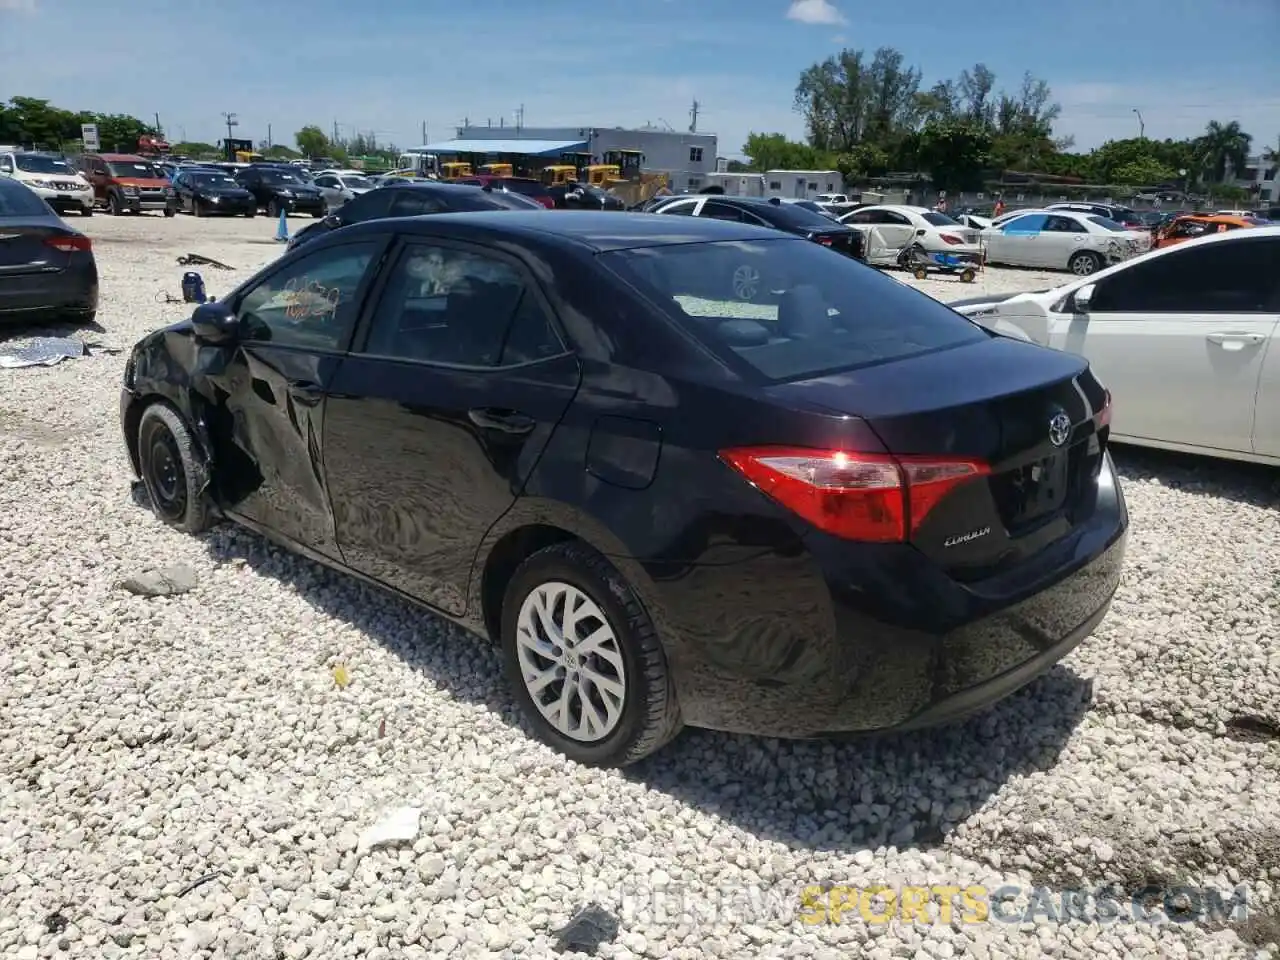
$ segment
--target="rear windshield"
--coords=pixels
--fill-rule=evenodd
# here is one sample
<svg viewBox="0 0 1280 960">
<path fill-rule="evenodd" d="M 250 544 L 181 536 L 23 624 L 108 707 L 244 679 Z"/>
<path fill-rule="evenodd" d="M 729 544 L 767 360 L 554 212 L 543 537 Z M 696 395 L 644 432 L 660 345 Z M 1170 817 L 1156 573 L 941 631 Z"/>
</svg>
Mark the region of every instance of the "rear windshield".
<svg viewBox="0 0 1280 960">
<path fill-rule="evenodd" d="M 473 193 L 463 196 L 450 192 L 447 201 L 449 210 L 456 212 L 498 210 L 514 210 L 543 209 L 540 204 L 518 194 L 506 193 L 498 190 L 488 191 L 477 189 Z"/>
<path fill-rule="evenodd" d="M 767 210 L 762 211 L 763 204 L 746 206 L 747 210 L 763 212 L 765 219 L 776 225 L 786 226 L 802 229 L 829 228 L 833 218 L 823 213 L 814 212 L 797 203 L 781 203 L 777 205 L 769 204 Z"/>
<path fill-rule="evenodd" d="M 52 210 L 38 194 L 19 182 L 0 177 L 0 217 L 43 217 L 52 215 Z"/>
<path fill-rule="evenodd" d="M 944 214 L 936 212 L 928 212 L 920 215 L 930 224 L 941 227 L 962 226 L 958 221 Z"/>
<path fill-rule="evenodd" d="M 769 381 L 805 379 L 824 372 L 879 364 L 987 339 L 987 333 L 934 299 L 841 254 L 804 240 L 767 239 L 759 240 L 665 245 L 603 253 L 600 260 L 663 307 L 671 318 L 721 356 L 738 360 Z"/>
<path fill-rule="evenodd" d="M 1101 216 L 1093 215 L 1086 218 L 1090 222 L 1107 230 L 1111 231 L 1126 232 L 1125 227 L 1114 221 Z"/>
</svg>

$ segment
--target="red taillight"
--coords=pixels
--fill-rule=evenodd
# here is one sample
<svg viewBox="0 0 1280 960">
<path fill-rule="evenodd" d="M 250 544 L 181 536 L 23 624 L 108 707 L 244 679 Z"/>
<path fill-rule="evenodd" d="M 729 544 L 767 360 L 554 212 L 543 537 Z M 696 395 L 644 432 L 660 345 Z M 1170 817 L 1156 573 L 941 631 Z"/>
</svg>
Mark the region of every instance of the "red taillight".
<svg viewBox="0 0 1280 960">
<path fill-rule="evenodd" d="M 817 236 L 812 239 L 821 245 L 829 247 L 833 246 L 833 238 L 826 236 Z"/>
<path fill-rule="evenodd" d="M 45 244 L 62 252 L 69 253 L 75 251 L 90 251 L 92 246 L 90 238 L 84 236 L 74 235 L 72 236 L 58 236 L 46 238 Z"/>
<path fill-rule="evenodd" d="M 762 447 L 725 450 L 719 455 L 761 491 L 823 531 L 842 538 L 867 542 L 903 542 L 916 532 L 932 509 L 957 485 L 990 472 L 988 466 L 980 461 L 931 457 L 896 457 L 885 454 L 868 454 L 798 448 Z"/>
<path fill-rule="evenodd" d="M 554 209 L 554 202 L 552 198 L 548 197 L 539 196 L 535 197 L 536 201 L 545 208 L 550 209 Z"/>
<path fill-rule="evenodd" d="M 1104 390 L 1104 402 L 1102 407 L 1096 414 L 1097 429 L 1100 430 L 1109 426 L 1112 416 L 1112 397 L 1109 390 Z"/>
<path fill-rule="evenodd" d="M 964 243 L 964 240 L 960 237 L 944 233 L 940 235 L 942 240 L 948 244 L 953 245 L 960 245 Z"/>
</svg>

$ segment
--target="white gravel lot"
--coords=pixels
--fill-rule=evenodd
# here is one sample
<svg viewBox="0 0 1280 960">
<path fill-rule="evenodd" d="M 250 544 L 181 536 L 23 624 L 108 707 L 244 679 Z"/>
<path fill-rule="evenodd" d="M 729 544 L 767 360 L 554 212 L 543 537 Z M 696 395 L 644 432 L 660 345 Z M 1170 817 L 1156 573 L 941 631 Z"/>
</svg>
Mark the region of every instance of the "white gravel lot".
<svg viewBox="0 0 1280 960">
<path fill-rule="evenodd" d="M 1123 451 L 1118 454 L 1132 516 L 1128 571 L 1110 616 L 1094 637 L 1041 681 L 978 718 L 949 730 L 856 743 L 793 743 L 691 731 L 658 756 L 622 773 L 575 767 L 524 734 L 486 643 L 230 527 L 193 539 L 164 527 L 131 500 L 116 407 L 125 354 L 102 353 L 47 369 L 0 371 L 0 729 L 0 955 L 13 958 L 553 957 L 557 929 L 593 901 L 615 916 L 619 928 L 597 957 L 1245 957 L 1274 955 L 1280 927 L 1273 891 L 1280 883 L 1280 492 L 1275 471 Z M 1247 889 L 1252 918 L 1245 923 L 1093 921 L 1052 922 L 1042 910 L 1028 922 L 866 924 L 852 911 L 839 923 L 808 925 L 796 918 L 805 885 L 932 884 L 1073 888 L 1150 882 Z M 213 294 L 278 254 L 273 222 L 101 217 L 73 222 L 94 237 L 102 279 L 101 327 L 77 335 L 124 352 L 144 332 L 181 318 L 188 308 L 156 302 L 163 290 L 179 295 L 178 254 L 200 252 L 239 267 L 233 275 L 202 269 Z M 119 589 L 121 578 L 170 562 L 190 564 L 199 584 L 181 597 L 145 599 Z M 915 284 L 942 298 L 1050 285 L 1064 276 L 990 269 L 970 286 L 946 278 Z M 404 805 L 420 811 L 413 837 L 366 850 L 364 830 Z M 341 660 L 352 681 L 339 689 L 331 670 Z"/>
</svg>

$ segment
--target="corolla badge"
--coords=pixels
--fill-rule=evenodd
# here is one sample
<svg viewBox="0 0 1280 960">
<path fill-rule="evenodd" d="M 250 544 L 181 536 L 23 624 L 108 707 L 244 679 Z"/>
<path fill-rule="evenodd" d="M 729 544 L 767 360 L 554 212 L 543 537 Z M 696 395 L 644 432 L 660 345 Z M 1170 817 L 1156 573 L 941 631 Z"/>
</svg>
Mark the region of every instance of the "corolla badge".
<svg viewBox="0 0 1280 960">
<path fill-rule="evenodd" d="M 1061 447 L 1067 442 L 1071 433 L 1071 420 L 1065 412 L 1060 411 L 1050 418 L 1048 426 L 1049 441 L 1056 447 Z"/>
</svg>

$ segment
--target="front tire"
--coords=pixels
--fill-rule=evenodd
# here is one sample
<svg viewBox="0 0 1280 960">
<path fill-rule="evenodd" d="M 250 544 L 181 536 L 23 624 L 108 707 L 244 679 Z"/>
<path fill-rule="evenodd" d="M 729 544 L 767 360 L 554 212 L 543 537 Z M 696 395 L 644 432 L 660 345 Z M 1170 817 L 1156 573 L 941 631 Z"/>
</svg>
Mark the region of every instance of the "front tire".
<svg viewBox="0 0 1280 960">
<path fill-rule="evenodd" d="M 167 206 L 164 211 L 164 216 L 167 218 L 172 218 L 176 216 L 177 211 L 175 207 L 171 206 Z"/>
<path fill-rule="evenodd" d="M 270 200 L 265 211 L 269 217 L 278 218 L 280 214 L 280 207 L 276 200 Z"/>
<path fill-rule="evenodd" d="M 212 526 L 212 512 L 205 493 L 209 480 L 208 467 L 181 415 L 165 402 L 154 402 L 145 409 L 139 421 L 136 445 L 140 474 L 150 499 L 153 511 L 162 522 L 190 534 L 200 533 Z"/>
<path fill-rule="evenodd" d="M 108 211 L 111 216 L 121 216 L 124 212 L 123 203 L 118 193 L 113 192 L 108 199 Z"/>
<path fill-rule="evenodd" d="M 550 546 L 532 555 L 518 568 L 506 589 L 501 624 L 504 666 L 519 705 L 540 739 L 579 763 L 596 766 L 624 766 L 659 750 L 683 728 L 677 699 L 664 652 L 653 625 L 630 586 L 613 566 L 584 544 L 573 542 Z"/>
<path fill-rule="evenodd" d="M 1076 276 L 1089 276 L 1103 268 L 1104 264 L 1102 258 L 1096 253 L 1089 251 L 1083 251 L 1075 254 L 1069 259 L 1068 270 Z"/>
</svg>

